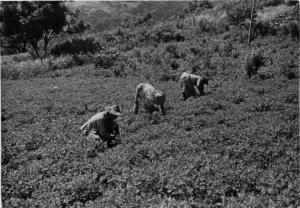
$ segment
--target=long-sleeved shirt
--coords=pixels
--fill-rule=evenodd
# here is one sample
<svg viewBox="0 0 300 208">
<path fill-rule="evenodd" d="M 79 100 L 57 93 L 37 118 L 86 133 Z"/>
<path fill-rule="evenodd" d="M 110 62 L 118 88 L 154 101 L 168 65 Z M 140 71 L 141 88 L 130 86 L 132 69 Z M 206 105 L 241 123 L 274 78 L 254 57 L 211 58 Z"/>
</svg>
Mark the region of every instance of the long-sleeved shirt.
<svg viewBox="0 0 300 208">
<path fill-rule="evenodd" d="M 101 137 L 110 137 L 111 134 L 119 134 L 119 128 L 117 123 L 113 120 L 107 118 L 107 116 L 108 116 L 106 111 L 98 113 L 91 118 L 84 124 L 83 124 L 80 129 L 86 136 L 91 131 L 96 131 L 96 135 L 97 134 Z"/>
</svg>

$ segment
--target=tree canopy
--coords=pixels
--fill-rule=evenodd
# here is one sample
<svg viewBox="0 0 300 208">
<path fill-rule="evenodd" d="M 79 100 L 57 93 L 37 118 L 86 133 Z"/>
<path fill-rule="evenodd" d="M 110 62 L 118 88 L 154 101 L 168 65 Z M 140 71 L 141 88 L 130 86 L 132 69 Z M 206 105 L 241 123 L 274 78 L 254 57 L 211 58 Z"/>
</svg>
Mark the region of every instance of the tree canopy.
<svg viewBox="0 0 300 208">
<path fill-rule="evenodd" d="M 76 18 L 78 17 L 78 13 L 69 10 L 62 1 L 35 1 L 29 2 L 23 1 L 21 2 L 2 2 L 0 20 L 2 24 L 1 32 L 7 40 L 7 47 L 14 47 L 20 51 L 25 51 L 27 43 L 31 45 L 37 56 L 40 56 L 38 42 L 42 41 L 43 43 L 45 55 L 47 54 L 47 47 L 50 40 L 64 31 L 65 32 L 74 33 L 83 31 L 88 28 L 81 22 L 77 23 Z"/>
</svg>

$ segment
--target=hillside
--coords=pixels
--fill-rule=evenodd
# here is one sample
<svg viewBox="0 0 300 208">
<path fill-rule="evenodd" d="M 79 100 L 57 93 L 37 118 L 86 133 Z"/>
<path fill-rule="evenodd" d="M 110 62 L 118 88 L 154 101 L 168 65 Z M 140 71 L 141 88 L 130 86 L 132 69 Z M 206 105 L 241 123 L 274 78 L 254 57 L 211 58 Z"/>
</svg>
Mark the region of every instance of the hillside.
<svg viewBox="0 0 300 208">
<path fill-rule="evenodd" d="M 84 2 L 76 1 L 67 3 L 67 6 L 71 9 L 75 9 L 75 8 L 80 10 L 80 14 L 79 18 L 92 26 L 92 31 L 100 31 L 112 28 L 120 24 L 121 21 L 127 16 L 138 15 L 143 14 L 148 12 L 152 12 L 156 20 L 167 18 L 180 12 L 188 5 L 188 2 L 178 1 L 149 1 L 129 2 L 119 1 L 121 2 L 113 1 L 106 1 L 96 2 L 98 1 Z"/>
<path fill-rule="evenodd" d="M 155 20 L 143 15 L 130 18 L 125 26 L 101 32 L 55 39 L 49 49 L 50 56 L 44 59 L 34 59 L 27 53 L 1 57 L 1 181 L 2 207 L 79 207 L 88 208 L 109 207 L 136 208 L 140 207 L 155 208 L 221 208 L 250 207 L 295 208 L 300 206 L 299 193 L 299 159 L 299 21 L 294 14 L 299 14 L 299 6 L 288 5 L 276 0 L 260 1 L 252 42 L 248 47 L 248 8 L 244 1 L 224 2 L 213 6 L 206 2 L 193 2 L 185 11 L 163 21 L 159 19 Z M 97 142 L 86 140 L 79 127 L 95 114 L 104 110 L 105 105 L 119 104 L 124 116 L 117 119 L 120 128 L 119 143 L 109 148 L 104 141 L 97 143 L 97 154 L 90 156 L 86 150 Z M 166 93 L 165 116 L 155 111 L 151 116 L 142 106 L 138 115 L 132 113 L 136 87 L 140 82 L 147 82 Z M 184 101 L 181 92 L 179 77 L 185 70 L 210 79 L 203 96 L 196 96 Z M 126 10 L 124 4 L 115 8 L 106 3 L 105 15 L 121 10 Z M 128 11 L 140 10 L 137 2 L 129 2 Z M 253 61 L 247 61 L 254 50 L 260 52 Z M 150 5 L 143 4 L 144 9 Z"/>
</svg>

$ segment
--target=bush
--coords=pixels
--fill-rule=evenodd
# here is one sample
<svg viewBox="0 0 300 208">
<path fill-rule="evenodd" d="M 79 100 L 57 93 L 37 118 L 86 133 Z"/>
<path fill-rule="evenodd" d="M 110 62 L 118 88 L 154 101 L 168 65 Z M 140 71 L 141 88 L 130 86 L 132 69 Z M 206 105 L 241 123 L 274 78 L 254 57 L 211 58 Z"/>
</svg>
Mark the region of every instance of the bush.
<svg viewBox="0 0 300 208">
<path fill-rule="evenodd" d="M 227 14 L 227 18 L 229 23 L 236 25 L 239 25 L 245 21 L 245 19 L 250 17 L 251 13 L 251 6 L 247 5 L 246 1 L 235 1 L 226 4 L 225 3 L 223 7 Z"/>
<path fill-rule="evenodd" d="M 217 33 L 217 29 L 214 25 L 213 22 L 206 20 L 208 19 L 202 18 L 199 22 L 198 24 L 199 28 L 198 33 L 211 33 L 215 34 Z"/>
<path fill-rule="evenodd" d="M 176 26 L 177 25 L 169 24 L 163 24 L 159 25 L 156 25 L 153 29 L 149 31 L 145 34 L 146 40 L 150 41 L 161 42 L 165 42 L 178 41 L 176 42 L 184 41 L 185 39 L 182 30 L 177 29 Z"/>
<path fill-rule="evenodd" d="M 238 50 L 234 50 L 232 53 L 234 59 L 235 57 L 235 59 L 239 57 L 240 54 Z"/>
<path fill-rule="evenodd" d="M 116 59 L 113 55 L 109 54 L 110 55 L 101 54 L 103 55 L 99 55 L 94 58 L 94 63 L 96 68 L 100 67 L 106 69 L 107 69 L 113 66 Z"/>
<path fill-rule="evenodd" d="M 284 60 L 280 66 L 281 68 L 281 74 L 288 79 L 293 79 L 298 77 L 299 76 L 298 67 L 298 60 L 296 60 L 292 58 L 290 58 L 285 61 Z"/>
<path fill-rule="evenodd" d="M 72 57 L 76 65 L 79 66 L 86 64 L 90 62 L 91 58 L 85 55 L 79 54 L 74 54 Z"/>
<path fill-rule="evenodd" d="M 277 6 L 284 3 L 286 1 L 284 0 L 263 0 L 258 2 L 260 7 L 264 7 Z"/>
<path fill-rule="evenodd" d="M 174 59 L 172 59 L 170 65 L 173 70 L 174 68 L 174 70 L 179 68 L 179 63 Z"/>
<path fill-rule="evenodd" d="M 177 50 L 178 46 L 175 44 L 170 44 L 166 46 L 165 50 L 172 55 L 172 57 L 176 58 L 180 58 L 179 57 Z"/>
<path fill-rule="evenodd" d="M 290 80 L 291 79 L 293 79 L 298 78 L 299 74 L 298 76 L 298 70 L 296 70 L 292 68 L 283 68 L 281 72 L 283 76 Z"/>
<path fill-rule="evenodd" d="M 290 93 L 284 96 L 284 98 L 285 103 L 287 103 L 298 104 L 299 102 L 299 97 L 296 95 L 298 94 Z"/>
<path fill-rule="evenodd" d="M 191 47 L 190 50 L 191 53 L 196 56 L 196 55 L 200 55 L 202 52 L 202 50 L 198 47 Z"/>
<path fill-rule="evenodd" d="M 226 40 L 230 38 L 230 36 L 231 38 L 230 33 L 226 32 L 228 33 L 224 33 L 223 38 L 223 40 Z"/>
<path fill-rule="evenodd" d="M 126 66 L 124 62 L 123 62 L 119 64 L 113 68 L 113 72 L 116 77 L 120 77 L 123 78 L 127 76 L 126 71 L 125 73 L 125 68 Z"/>
<path fill-rule="evenodd" d="M 244 69 L 246 73 L 249 78 L 257 74 L 259 68 L 265 64 L 265 61 L 263 56 L 262 55 L 262 51 L 259 50 L 259 51 L 254 50 L 253 52 L 246 57 L 246 61 L 244 67 Z"/>
<path fill-rule="evenodd" d="M 230 41 L 228 41 L 223 45 L 222 50 L 225 56 L 227 56 L 227 57 L 231 55 L 233 49 L 233 45 L 232 44 Z"/>
<path fill-rule="evenodd" d="M 50 58 L 49 61 L 49 66 L 50 70 L 55 71 L 53 70 L 62 69 L 70 68 L 76 65 L 78 65 L 78 61 L 76 64 L 76 62 L 72 56 L 68 55 L 69 56 L 61 56 L 57 58 L 53 59 Z"/>
<path fill-rule="evenodd" d="M 268 22 L 264 22 L 261 21 L 257 22 L 254 28 L 254 29 L 255 36 L 261 35 L 261 37 L 262 37 L 266 36 L 270 34 L 272 35 L 276 35 L 277 33 L 277 29 Z"/>
<path fill-rule="evenodd" d="M 295 40 L 293 39 L 299 40 L 299 23 L 298 23 L 294 21 L 295 22 L 290 22 L 289 25 L 290 33 L 293 40 Z"/>
<path fill-rule="evenodd" d="M 100 43 L 96 41 L 93 37 L 89 37 L 91 38 L 81 39 L 76 38 L 71 40 L 67 40 L 61 43 L 55 45 L 51 48 L 50 53 L 55 56 L 59 56 L 69 54 L 75 54 L 86 53 L 90 52 L 91 53 L 95 53 L 101 49 Z"/>
<path fill-rule="evenodd" d="M 197 9 L 198 12 L 198 10 L 197 8 L 200 8 L 203 10 L 204 9 L 208 9 L 213 8 L 213 6 L 211 2 L 206 0 L 205 0 L 203 1 L 197 1 L 189 2 L 189 8 L 188 8 L 190 12 L 192 12 L 196 10 Z"/>
</svg>

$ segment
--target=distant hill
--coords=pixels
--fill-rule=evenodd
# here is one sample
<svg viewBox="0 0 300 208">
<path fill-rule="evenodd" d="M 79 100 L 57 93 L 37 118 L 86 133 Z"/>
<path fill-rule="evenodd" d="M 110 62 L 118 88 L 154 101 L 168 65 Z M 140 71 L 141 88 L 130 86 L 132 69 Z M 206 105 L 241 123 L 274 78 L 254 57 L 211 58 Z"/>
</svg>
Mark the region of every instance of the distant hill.
<svg viewBox="0 0 300 208">
<path fill-rule="evenodd" d="M 80 9 L 80 14 L 79 19 L 91 25 L 92 31 L 96 32 L 101 31 L 112 28 L 120 23 L 124 17 L 129 16 L 143 14 L 147 12 L 151 11 L 152 17 L 157 20 L 167 18 L 180 12 L 188 6 L 188 2 L 184 1 L 162 1 L 153 2 L 140 1 L 126 2 L 108 1 L 102 2 L 93 1 L 95 2 L 89 1 L 84 2 L 82 1 L 78 1 L 74 2 L 69 2 L 65 4 L 71 9 Z"/>
</svg>

